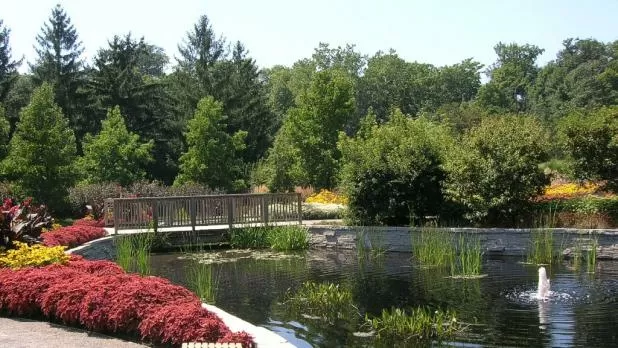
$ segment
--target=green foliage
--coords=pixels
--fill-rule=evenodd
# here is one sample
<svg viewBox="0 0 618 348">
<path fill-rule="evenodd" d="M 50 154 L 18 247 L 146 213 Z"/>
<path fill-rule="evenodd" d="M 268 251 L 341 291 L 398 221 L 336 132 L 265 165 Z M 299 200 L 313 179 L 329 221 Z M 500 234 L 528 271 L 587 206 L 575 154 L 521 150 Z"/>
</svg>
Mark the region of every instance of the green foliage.
<svg viewBox="0 0 618 348">
<path fill-rule="evenodd" d="M 8 152 L 8 148 L 10 132 L 10 124 L 6 117 L 5 109 L 1 103 L 0 105 L 0 160 L 4 159 Z"/>
<path fill-rule="evenodd" d="M 511 217 L 529 205 L 530 198 L 540 194 L 549 181 L 548 177 L 539 169 L 539 164 L 548 159 L 548 143 L 546 134 L 539 121 L 527 116 L 505 116 L 484 119 L 479 126 L 465 134 L 459 146 L 453 147 L 445 166 L 448 174 L 445 186 L 445 191 L 449 198 L 464 207 L 466 218 L 471 221 L 491 220 L 497 222 L 501 218 Z"/>
<path fill-rule="evenodd" d="M 341 186 L 349 200 L 348 208 L 352 219 L 358 223 L 366 225 L 380 224 L 397 225 L 406 225 L 430 215 L 437 215 L 443 210 L 442 183 L 445 176 L 442 166 L 446 150 L 452 143 L 452 139 L 447 128 L 424 119 L 409 119 L 396 109 L 386 124 L 379 126 L 375 124 L 375 118 L 370 114 L 363 122 L 357 136 L 352 138 L 341 134 L 339 144 L 342 154 Z"/>
<path fill-rule="evenodd" d="M 349 319 L 358 313 L 353 303 L 353 298 L 352 291 L 347 287 L 332 283 L 304 282 L 299 289 L 294 292 L 287 292 L 285 303 L 289 309 L 301 313 L 319 317 L 330 323 L 334 323 L 339 319 Z"/>
<path fill-rule="evenodd" d="M 38 201 L 51 204 L 55 207 L 61 206 L 67 194 L 67 189 L 73 185 L 75 178 L 74 162 L 76 153 L 75 137 L 60 109 L 53 101 L 54 96 L 52 87 L 45 83 L 34 91 L 29 105 L 22 109 L 16 131 L 9 144 L 9 153 L 2 163 L 3 171 L 8 177 L 16 183 L 19 191 L 28 196 L 32 196 Z"/>
<path fill-rule="evenodd" d="M 288 226 L 275 226 L 253 227 L 245 227 L 233 229 L 230 233 L 230 245 L 234 248 L 269 248 L 280 251 L 304 250 L 309 247 L 309 235 L 306 227 L 294 225 Z"/>
<path fill-rule="evenodd" d="M 151 271 L 150 260 L 150 251 L 155 241 L 154 235 L 149 232 L 123 236 L 118 236 L 113 240 L 116 248 L 116 263 L 127 272 L 136 272 L 142 275 L 149 275 Z"/>
<path fill-rule="evenodd" d="M 420 307 L 407 312 L 398 308 L 389 309 L 383 309 L 381 316 L 373 318 L 366 317 L 366 322 L 376 333 L 378 340 L 394 343 L 407 342 L 424 342 L 434 340 L 440 341 L 451 337 L 456 333 L 463 330 L 463 326 L 457 321 L 455 313 L 450 311 L 436 310 L 435 311 L 428 308 Z"/>
<path fill-rule="evenodd" d="M 559 251 L 554 248 L 553 230 L 549 228 L 539 228 L 531 231 L 531 240 L 527 258 L 528 262 L 535 264 L 551 264 L 559 257 Z"/>
<path fill-rule="evenodd" d="M 239 131 L 230 136 L 225 130 L 225 118 L 223 114 L 222 104 L 211 97 L 207 97 L 200 100 L 194 118 L 188 122 L 186 137 L 188 147 L 187 151 L 180 156 L 180 172 L 174 184 L 181 184 L 189 182 L 194 182 L 206 185 L 212 188 L 230 191 L 236 191 L 242 189 L 246 185 L 242 179 L 240 153 L 245 147 L 246 131 Z"/>
<path fill-rule="evenodd" d="M 618 190 L 618 106 L 601 108 L 591 112 L 574 112 L 560 122 L 560 130 L 563 137 L 565 151 L 571 156 L 576 177 L 581 180 L 606 180 L 608 188 Z"/>
<path fill-rule="evenodd" d="M 483 253 L 479 237 L 471 235 L 463 235 L 459 235 L 458 244 L 457 260 L 451 262 L 451 275 L 455 277 L 477 277 L 481 275 L 481 266 Z"/>
<path fill-rule="evenodd" d="M 191 260 L 186 273 L 190 288 L 199 296 L 201 300 L 213 305 L 216 301 L 216 292 L 218 285 L 218 273 L 216 276 L 213 271 L 213 265 L 203 264 L 196 260 Z"/>
<path fill-rule="evenodd" d="M 10 29 L 4 25 L 3 20 L 0 18 L 0 103 L 5 103 L 8 94 L 18 76 L 17 68 L 21 65 L 23 59 L 13 61 L 10 44 Z"/>
<path fill-rule="evenodd" d="M 437 228 L 423 228 L 417 234 L 415 230 L 412 233 L 412 250 L 415 258 L 419 261 L 421 265 L 428 266 L 449 266 L 454 263 L 457 253 L 454 243 L 453 235 L 449 231 Z"/>
<path fill-rule="evenodd" d="M 141 143 L 138 135 L 128 131 L 119 107 L 109 110 L 107 117 L 102 123 L 101 132 L 95 136 L 89 134 L 84 138 L 83 147 L 84 155 L 78 160 L 77 165 L 86 183 L 111 182 L 117 182 L 124 187 L 146 176 L 145 165 L 153 159 L 151 153 L 154 143 L 153 139 L 146 143 Z"/>
<path fill-rule="evenodd" d="M 342 130 L 355 111 L 353 84 L 349 77 L 344 73 L 338 70 L 324 70 L 314 74 L 308 91 L 300 96 L 296 107 L 289 110 L 289 114 L 275 140 L 274 146 L 269 155 L 267 162 L 269 175 L 268 186 L 275 190 L 290 189 L 295 185 L 328 188 L 334 187 L 340 154 L 336 147 L 338 132 Z"/>
</svg>

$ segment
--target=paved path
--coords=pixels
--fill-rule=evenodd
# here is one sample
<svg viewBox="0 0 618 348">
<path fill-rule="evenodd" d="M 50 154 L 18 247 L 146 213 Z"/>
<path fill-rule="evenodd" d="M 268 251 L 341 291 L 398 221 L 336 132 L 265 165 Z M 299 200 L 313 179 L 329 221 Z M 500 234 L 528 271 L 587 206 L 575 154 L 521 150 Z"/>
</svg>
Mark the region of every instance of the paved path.
<svg viewBox="0 0 618 348">
<path fill-rule="evenodd" d="M 100 334 L 92 333 L 79 329 L 66 327 L 46 322 L 36 321 L 18 318 L 10 318 L 0 317 L 0 348 L 31 348 L 35 347 L 56 348 L 81 348 L 85 347 L 108 348 L 129 348 L 148 347 L 139 344 Z"/>
</svg>

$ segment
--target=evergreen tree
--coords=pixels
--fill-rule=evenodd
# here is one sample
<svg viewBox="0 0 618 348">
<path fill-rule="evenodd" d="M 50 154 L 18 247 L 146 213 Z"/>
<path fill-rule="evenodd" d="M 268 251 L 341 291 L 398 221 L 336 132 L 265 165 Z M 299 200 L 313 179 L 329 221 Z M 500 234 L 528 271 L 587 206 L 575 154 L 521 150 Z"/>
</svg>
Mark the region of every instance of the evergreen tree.
<svg viewBox="0 0 618 348">
<path fill-rule="evenodd" d="M 52 11 L 48 21 L 41 29 L 41 33 L 36 37 L 37 47 L 35 47 L 37 58 L 35 63 L 30 65 L 35 84 L 39 85 L 43 82 L 48 82 L 53 86 L 55 93 L 55 100 L 69 120 L 71 126 L 74 130 L 79 141 L 86 132 L 90 131 L 86 118 L 92 116 L 83 112 L 83 105 L 86 101 L 87 97 L 82 89 L 85 83 L 83 72 L 83 62 L 81 58 L 84 49 L 75 28 L 72 24 L 70 18 L 62 7 L 58 4 Z"/>
<path fill-rule="evenodd" d="M 223 113 L 223 105 L 210 96 L 202 99 L 198 104 L 194 118 L 188 122 L 186 137 L 188 149 L 180 158 L 180 172 L 174 184 L 183 184 L 187 182 L 193 182 L 203 184 L 211 188 L 229 191 L 234 191 L 244 188 L 245 184 L 241 179 L 241 161 L 239 157 L 240 153 L 245 147 L 244 140 L 248 132 L 242 131 L 237 132 L 233 135 L 229 135 L 226 131 L 225 117 Z"/>
<path fill-rule="evenodd" d="M 0 102 L 4 103 L 9 92 L 14 82 L 18 75 L 17 69 L 21 64 L 23 59 L 17 60 L 13 60 L 10 45 L 10 29 L 9 29 L 3 25 L 3 21 L 0 18 Z"/>
<path fill-rule="evenodd" d="M 57 207 L 61 205 L 67 194 L 67 189 L 72 186 L 75 180 L 74 162 L 76 154 L 75 136 L 60 108 L 54 101 L 54 94 L 52 86 L 48 83 L 44 83 L 34 91 L 29 105 L 22 109 L 16 131 L 9 143 L 9 153 L 2 163 L 3 170 L 10 180 L 15 182 L 19 192 L 25 195 L 32 196 L 38 201 Z"/>
<path fill-rule="evenodd" d="M 117 182 L 123 186 L 127 186 L 136 181 L 145 177 L 145 165 L 153 160 L 151 152 L 154 144 L 152 140 L 146 143 L 141 143 L 138 135 L 128 131 L 118 106 L 108 111 L 107 118 L 103 120 L 101 132 L 95 136 L 89 134 L 85 136 L 83 145 L 84 151 L 84 156 L 80 158 L 77 163 L 86 183 L 111 182 Z"/>
</svg>

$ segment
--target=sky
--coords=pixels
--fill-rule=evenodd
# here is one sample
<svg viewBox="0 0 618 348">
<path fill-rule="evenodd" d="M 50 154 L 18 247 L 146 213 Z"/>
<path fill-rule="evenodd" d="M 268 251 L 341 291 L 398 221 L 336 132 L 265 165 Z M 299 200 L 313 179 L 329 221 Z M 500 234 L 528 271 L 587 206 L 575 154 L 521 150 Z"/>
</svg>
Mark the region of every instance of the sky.
<svg viewBox="0 0 618 348">
<path fill-rule="evenodd" d="M 493 46 L 500 41 L 534 44 L 546 50 L 537 63 L 541 65 L 553 59 L 561 48 L 563 40 L 570 37 L 593 38 L 606 42 L 618 40 L 618 22 L 614 19 L 618 10 L 618 0 L 510 0 L 424 0 L 308 0 L 302 1 L 286 0 L 111 0 L 99 1 L 77 0 L 3 0 L 0 18 L 11 31 L 10 42 L 14 58 L 24 56 L 29 63 L 35 60 L 35 38 L 56 4 L 60 3 L 71 18 L 85 49 L 84 55 L 88 63 L 113 35 L 123 35 L 130 32 L 137 37 L 143 36 L 147 42 L 162 47 L 171 58 L 178 56 L 177 45 L 182 41 L 201 15 L 208 15 L 215 32 L 232 42 L 241 41 L 260 67 L 270 67 L 278 64 L 290 66 L 297 60 L 309 57 L 321 41 L 334 47 L 353 43 L 362 54 L 372 55 L 379 50 L 386 51 L 392 48 L 405 60 L 433 64 L 437 66 L 454 64 L 471 57 L 487 66 L 495 60 Z M 23 63 L 20 72 L 28 72 L 28 65 Z"/>
</svg>

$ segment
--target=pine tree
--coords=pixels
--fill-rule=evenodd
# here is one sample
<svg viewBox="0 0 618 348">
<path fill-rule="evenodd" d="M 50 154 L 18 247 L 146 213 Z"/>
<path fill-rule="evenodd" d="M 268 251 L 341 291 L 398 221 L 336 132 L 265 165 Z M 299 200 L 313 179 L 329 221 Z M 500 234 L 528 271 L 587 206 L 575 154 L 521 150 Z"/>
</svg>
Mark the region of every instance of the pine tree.
<svg viewBox="0 0 618 348">
<path fill-rule="evenodd" d="M 43 82 L 48 82 L 53 86 L 55 93 L 55 100 L 69 120 L 71 126 L 75 131 L 77 138 L 81 139 L 86 132 L 92 131 L 84 119 L 91 116 L 82 112 L 83 106 L 87 98 L 81 90 L 85 83 L 85 77 L 83 73 L 83 62 L 81 58 L 84 49 L 70 18 L 62 7 L 58 4 L 52 11 L 48 21 L 41 29 L 41 33 L 36 37 L 37 47 L 35 47 L 37 58 L 35 63 L 30 65 L 35 84 L 39 85 Z"/>
<path fill-rule="evenodd" d="M 10 45 L 10 29 L 9 29 L 3 25 L 3 21 L 0 18 L 0 102 L 4 103 L 7 96 L 14 82 L 18 75 L 17 69 L 21 64 L 23 59 L 17 60 L 13 60 Z"/>
<path fill-rule="evenodd" d="M 125 186 L 145 177 L 145 165 L 154 160 L 151 153 L 154 145 L 153 141 L 141 143 L 138 135 L 128 131 L 119 107 L 108 110 L 107 118 L 103 120 L 101 132 L 95 136 L 89 134 L 85 136 L 83 145 L 84 151 L 84 156 L 78 159 L 77 165 L 87 183 L 108 182 L 116 182 Z"/>
<path fill-rule="evenodd" d="M 2 163 L 2 169 L 9 179 L 15 182 L 20 192 L 25 195 L 34 197 L 38 201 L 57 207 L 61 205 L 67 194 L 67 189 L 73 185 L 75 180 L 74 162 L 76 154 L 75 136 L 60 108 L 54 101 L 54 94 L 52 86 L 48 83 L 44 83 L 34 91 L 29 104 L 21 112 L 17 128 L 9 144 L 9 153 Z"/>
</svg>

